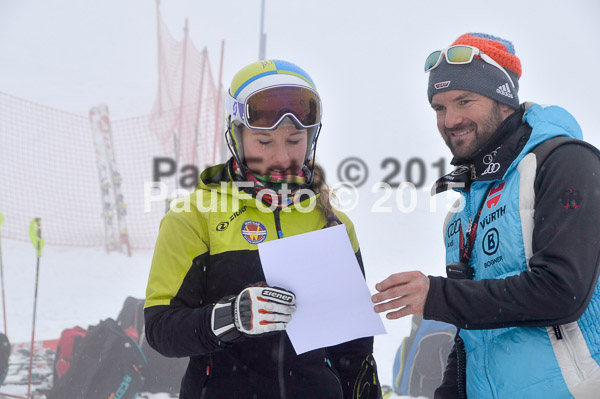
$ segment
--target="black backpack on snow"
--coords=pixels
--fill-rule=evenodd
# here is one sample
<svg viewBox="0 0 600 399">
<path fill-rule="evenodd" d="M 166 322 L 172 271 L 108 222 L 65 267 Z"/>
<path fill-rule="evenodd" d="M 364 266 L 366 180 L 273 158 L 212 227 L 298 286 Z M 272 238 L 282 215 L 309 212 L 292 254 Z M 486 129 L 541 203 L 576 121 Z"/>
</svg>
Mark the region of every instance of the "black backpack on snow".
<svg viewBox="0 0 600 399">
<path fill-rule="evenodd" d="M 147 392 L 156 393 L 160 392 L 169 393 L 179 393 L 182 379 L 187 368 L 189 358 L 169 358 L 162 355 L 150 347 L 145 337 L 144 320 L 144 300 L 131 297 L 127 297 L 121 310 L 117 318 L 117 322 L 122 329 L 133 335 L 132 328 L 137 333 L 139 345 L 147 358 L 148 363 L 143 371 L 144 384 L 141 392 Z"/>
<path fill-rule="evenodd" d="M 433 398 L 435 389 L 441 384 L 447 361 L 448 356 L 451 351 L 456 330 L 455 326 L 432 320 L 425 320 L 421 317 L 413 316 L 410 335 L 404 338 L 397 351 L 393 367 L 393 387 L 395 392 L 400 395 L 407 395 L 413 397 L 420 397 Z"/>
<path fill-rule="evenodd" d="M 86 335 L 77 346 L 69 368 L 56 382 L 51 390 L 47 395 L 47 399 L 134 399 L 141 390 L 143 383 L 142 371 L 146 364 L 145 356 L 134 339 L 123 331 L 113 319 L 107 319 L 94 326 L 90 326 Z"/>
<path fill-rule="evenodd" d="M 6 335 L 0 332 L 0 384 L 2 384 L 7 375 L 8 371 L 9 359 L 11 352 L 11 346 L 8 339 Z"/>
</svg>

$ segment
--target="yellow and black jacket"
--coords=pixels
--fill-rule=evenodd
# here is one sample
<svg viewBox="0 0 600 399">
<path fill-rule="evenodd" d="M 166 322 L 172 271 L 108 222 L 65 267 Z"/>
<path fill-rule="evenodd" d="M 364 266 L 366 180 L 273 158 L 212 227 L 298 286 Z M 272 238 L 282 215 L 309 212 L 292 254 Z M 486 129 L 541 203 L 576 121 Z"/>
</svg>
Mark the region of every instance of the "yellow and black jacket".
<svg viewBox="0 0 600 399">
<path fill-rule="evenodd" d="M 176 207 L 180 212 L 170 211 L 162 220 L 148 282 L 145 307 L 145 323 L 147 340 L 154 349 L 166 356 L 175 357 L 190 357 L 190 362 L 182 383 L 180 398 L 318 398 L 347 399 L 366 396 L 352 396 L 357 375 L 365 373 L 363 361 L 372 353 L 373 337 L 363 338 L 332 347 L 313 351 L 297 356 L 285 331 L 248 339 L 232 345 L 220 341 L 211 331 L 210 320 L 213 304 L 227 295 L 236 295 L 247 285 L 265 280 L 256 245 L 261 242 L 322 229 L 326 226 L 326 220 L 317 208 L 307 213 L 298 211 L 297 207 L 306 207 L 316 197 L 308 198 L 283 210 L 270 211 L 254 198 L 238 190 L 232 181 L 230 163 L 211 167 L 203 172 L 195 192 L 177 203 Z M 362 261 L 353 225 L 346 215 L 336 211 L 336 216 L 346 227 L 359 263 L 362 270 Z M 311 248 L 299 248 L 292 256 L 302 256 Z M 371 382 L 378 377 L 373 369 Z M 352 309 L 338 309 L 349 313 Z"/>
</svg>

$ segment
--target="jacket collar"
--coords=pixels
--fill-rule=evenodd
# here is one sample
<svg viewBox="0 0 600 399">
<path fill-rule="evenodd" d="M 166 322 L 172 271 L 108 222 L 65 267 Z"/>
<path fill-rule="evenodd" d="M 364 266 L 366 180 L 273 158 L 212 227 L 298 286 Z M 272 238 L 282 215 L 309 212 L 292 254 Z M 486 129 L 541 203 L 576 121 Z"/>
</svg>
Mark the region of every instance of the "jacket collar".
<svg viewBox="0 0 600 399">
<path fill-rule="evenodd" d="M 246 182 L 241 176 L 235 173 L 233 166 L 234 158 L 232 157 L 226 163 L 212 166 L 206 169 L 201 173 L 199 181 L 196 187 L 196 190 L 216 191 L 223 195 L 229 195 L 238 199 L 244 201 L 244 205 L 248 205 L 252 207 L 257 207 L 257 196 L 258 190 L 253 187 L 238 187 L 236 182 Z M 321 194 L 308 194 L 314 190 L 309 190 L 306 192 L 302 192 L 299 197 L 297 203 L 289 203 L 285 207 L 295 208 L 296 204 L 303 204 L 302 207 L 307 207 L 305 201 L 310 201 L 312 197 L 316 198 Z M 271 202 L 265 200 L 268 194 L 264 194 L 262 203 L 267 207 L 271 207 Z M 312 187 L 309 185 L 300 185 L 298 189 Z M 279 199 L 279 203 L 283 203 L 283 199 Z"/>
<path fill-rule="evenodd" d="M 451 164 L 457 166 L 455 170 L 439 179 L 435 184 L 432 190 L 432 195 L 452 189 L 468 190 L 474 181 L 490 181 L 503 178 L 511 165 L 523 149 L 531 134 L 531 127 L 522 121 L 525 110 L 522 105 L 518 111 L 507 117 L 485 145 L 475 152 L 472 159 L 464 160 L 453 158 Z"/>
</svg>

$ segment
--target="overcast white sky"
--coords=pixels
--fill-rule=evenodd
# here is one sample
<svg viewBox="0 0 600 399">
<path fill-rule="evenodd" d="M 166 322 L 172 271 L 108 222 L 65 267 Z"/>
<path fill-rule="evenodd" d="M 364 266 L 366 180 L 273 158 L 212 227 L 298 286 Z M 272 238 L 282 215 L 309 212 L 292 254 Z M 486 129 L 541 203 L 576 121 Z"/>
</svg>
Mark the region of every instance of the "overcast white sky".
<svg viewBox="0 0 600 399">
<path fill-rule="evenodd" d="M 428 133 L 434 128 L 425 95 L 426 76 L 422 71 L 424 59 L 430 51 L 447 45 L 465 31 L 484 31 L 512 40 L 522 61 L 521 98 L 546 103 L 562 104 L 576 114 L 585 126 L 592 121 L 590 90 L 594 83 L 587 78 L 600 59 L 595 41 L 600 35 L 600 3 L 593 0 L 571 1 L 442 1 L 352 0 L 306 1 L 266 0 L 267 57 L 287 59 L 299 64 L 312 75 L 322 93 L 326 113 L 324 139 L 330 136 L 353 138 L 366 129 L 388 135 L 397 144 L 414 135 L 416 125 Z M 156 8 L 154 0 L 0 0 L 0 89 L 11 94 L 84 115 L 99 102 L 108 102 L 114 119 L 149 113 L 155 95 L 157 74 L 156 47 Z M 217 71 L 221 39 L 226 41 L 224 80 L 226 86 L 235 72 L 242 66 L 257 59 L 261 0 L 204 1 L 200 0 L 163 0 L 160 9 L 173 35 L 182 40 L 185 17 L 190 19 L 190 36 L 199 48 L 207 46 L 213 63 L 213 70 Z"/>
<path fill-rule="evenodd" d="M 390 200 L 394 213 L 373 215 L 369 206 L 380 197 L 370 191 L 371 186 L 391 171 L 381 166 L 383 158 L 394 156 L 404 166 L 410 158 L 417 157 L 428 163 L 428 185 L 434 182 L 435 170 L 429 165 L 443 156 L 447 161 L 451 158 L 436 130 L 434 117 L 426 98 L 427 75 L 423 73 L 424 59 L 431 51 L 448 45 L 460 34 L 471 31 L 490 33 L 513 41 L 523 65 L 520 99 L 564 106 L 578 119 L 588 140 L 599 146 L 600 136 L 595 121 L 597 110 L 595 70 L 600 64 L 597 40 L 600 36 L 600 2 L 592 0 L 568 1 L 549 0 L 484 2 L 480 1 L 316 0 L 267 0 L 265 26 L 267 36 L 267 57 L 291 60 L 311 73 L 322 96 L 324 105 L 324 125 L 316 157 L 325 165 L 331 183 L 336 181 L 336 167 L 347 156 L 361 156 L 371 170 L 368 182 L 360 192 L 364 203 L 351 216 L 356 222 L 366 259 L 402 257 L 419 263 L 424 247 L 436 244 L 428 262 L 438 262 L 442 252 L 438 231 L 444 212 L 429 213 L 429 203 L 419 204 L 423 214 L 407 215 L 400 213 Z M 103 102 L 109 105 L 113 119 L 149 114 L 156 94 L 157 80 L 156 40 L 156 3 L 152 0 L 0 0 L 0 91 L 85 116 L 91 107 Z M 163 0 L 160 9 L 173 35 L 182 40 L 185 18 L 189 18 L 190 34 L 197 47 L 208 47 L 213 70 L 217 72 L 221 39 L 225 41 L 224 87 L 239 68 L 257 59 L 261 0 Z M 398 253 L 384 252 L 392 246 Z M 419 201 L 429 201 L 424 194 Z"/>
</svg>

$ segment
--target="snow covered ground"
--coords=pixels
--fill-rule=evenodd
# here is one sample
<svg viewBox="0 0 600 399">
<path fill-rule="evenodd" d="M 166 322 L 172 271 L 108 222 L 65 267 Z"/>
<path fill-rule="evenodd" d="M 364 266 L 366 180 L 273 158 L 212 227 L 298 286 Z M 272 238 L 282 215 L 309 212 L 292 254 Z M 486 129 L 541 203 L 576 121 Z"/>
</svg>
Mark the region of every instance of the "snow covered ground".
<svg viewBox="0 0 600 399">
<path fill-rule="evenodd" d="M 107 254 L 103 248 L 76 248 L 48 246 L 44 249 L 40 264 L 36 330 L 36 340 L 58 339 L 62 330 L 77 325 L 85 328 L 109 317 L 116 318 L 127 295 L 143 298 L 152 255 L 151 251 L 135 251 L 132 257 L 117 253 Z M 33 304 L 36 264 L 35 252 L 31 243 L 3 240 L 2 245 L 4 271 L 8 335 L 11 343 L 29 342 L 31 338 Z M 409 332 L 409 319 L 391 322 L 384 319 L 388 335 L 375 337 L 375 354 L 379 369 L 380 378 L 383 384 L 391 385 L 393 357 L 402 339 Z M 26 385 L 1 387 L 0 392 L 23 395 L 26 391 Z M 169 396 L 157 394 L 150 396 L 154 399 L 161 399 Z"/>
<path fill-rule="evenodd" d="M 77 325 L 87 327 L 109 317 L 116 318 L 127 296 L 143 298 L 148 273 L 152 255 L 151 251 L 137 251 L 131 258 L 119 253 L 107 254 L 104 248 L 78 248 L 47 246 L 43 249 L 40 263 L 37 314 L 36 340 L 42 340 L 58 338 L 62 330 Z M 32 243 L 3 240 L 2 245 L 2 252 L 4 263 L 6 305 L 7 309 L 8 335 L 11 342 L 23 342 L 31 339 L 33 299 L 35 286 L 36 260 L 35 252 Z"/>
</svg>

